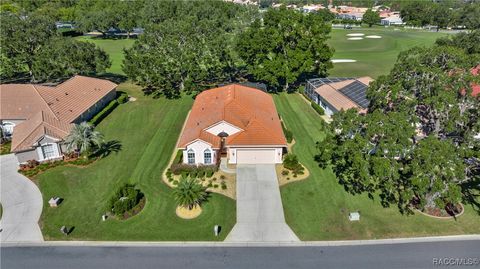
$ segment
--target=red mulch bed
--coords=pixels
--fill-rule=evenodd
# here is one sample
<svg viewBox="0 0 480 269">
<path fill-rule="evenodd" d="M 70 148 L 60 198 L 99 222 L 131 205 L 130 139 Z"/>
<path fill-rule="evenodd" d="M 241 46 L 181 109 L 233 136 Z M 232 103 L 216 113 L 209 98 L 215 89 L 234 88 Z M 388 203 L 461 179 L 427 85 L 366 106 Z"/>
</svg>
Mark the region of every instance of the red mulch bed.
<svg viewBox="0 0 480 269">
<path fill-rule="evenodd" d="M 463 206 L 460 204 L 456 204 L 458 205 L 447 207 L 443 208 L 445 209 L 435 208 L 425 208 L 422 212 L 429 215 L 437 217 L 452 217 L 457 215 L 461 213 L 463 209 Z"/>
<path fill-rule="evenodd" d="M 125 220 L 134 216 L 141 212 L 145 206 L 146 200 L 145 196 L 144 196 L 135 207 L 130 210 L 126 212 L 121 216 L 118 217 L 118 219 L 123 220 Z"/>
</svg>

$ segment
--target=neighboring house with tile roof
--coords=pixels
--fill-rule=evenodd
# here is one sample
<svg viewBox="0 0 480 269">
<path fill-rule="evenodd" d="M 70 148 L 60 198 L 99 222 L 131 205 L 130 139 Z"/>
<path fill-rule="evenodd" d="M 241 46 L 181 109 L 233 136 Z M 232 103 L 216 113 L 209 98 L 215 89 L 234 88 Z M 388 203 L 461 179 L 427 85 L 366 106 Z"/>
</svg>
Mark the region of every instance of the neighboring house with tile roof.
<svg viewBox="0 0 480 269">
<path fill-rule="evenodd" d="M 81 76 L 75 76 L 55 86 L 48 86 L 32 84 L 0 84 L 0 125 L 12 139 L 11 151 L 15 153 L 20 164 L 30 160 L 44 161 L 62 158 L 66 147 L 61 143 L 69 133 L 72 126 L 81 122 L 89 120 L 107 104 L 116 97 L 116 84 L 107 80 Z"/>
<path fill-rule="evenodd" d="M 229 85 L 204 91 L 197 96 L 185 124 L 177 146 L 183 153 L 183 162 L 192 165 L 203 165 L 216 164 L 222 155 L 228 158 L 228 163 L 235 164 L 282 163 L 282 156 L 287 146 L 277 111 L 272 96 L 260 90 L 236 84 Z"/>
<path fill-rule="evenodd" d="M 369 77 L 352 78 L 342 77 L 339 78 L 335 77 L 330 78 L 320 78 L 308 80 L 305 89 L 305 94 L 314 102 L 321 106 L 324 110 L 326 115 L 331 116 L 336 112 L 343 110 L 347 110 L 351 108 L 357 109 L 360 113 L 366 113 L 369 103 L 369 102 L 366 98 L 366 91 L 370 83 L 373 79 Z"/>
</svg>

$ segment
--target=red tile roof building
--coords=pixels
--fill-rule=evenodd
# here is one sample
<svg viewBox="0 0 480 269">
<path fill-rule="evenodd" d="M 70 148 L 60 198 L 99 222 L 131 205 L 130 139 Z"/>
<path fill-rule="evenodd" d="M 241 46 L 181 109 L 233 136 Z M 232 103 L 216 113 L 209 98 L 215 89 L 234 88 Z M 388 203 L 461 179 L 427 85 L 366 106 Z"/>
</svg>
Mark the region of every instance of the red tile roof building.
<svg viewBox="0 0 480 269">
<path fill-rule="evenodd" d="M 179 140 L 178 147 L 184 151 L 184 162 L 194 164 L 214 164 L 222 152 L 226 153 L 230 163 L 242 162 L 247 163 L 272 163 L 281 162 L 281 155 L 287 144 L 272 97 L 265 92 L 252 88 L 236 84 L 212 89 L 200 93 L 196 98 Z M 214 157 L 208 157 L 210 152 Z M 188 152 L 192 158 L 188 159 Z M 237 154 L 241 156 L 237 160 Z"/>
</svg>

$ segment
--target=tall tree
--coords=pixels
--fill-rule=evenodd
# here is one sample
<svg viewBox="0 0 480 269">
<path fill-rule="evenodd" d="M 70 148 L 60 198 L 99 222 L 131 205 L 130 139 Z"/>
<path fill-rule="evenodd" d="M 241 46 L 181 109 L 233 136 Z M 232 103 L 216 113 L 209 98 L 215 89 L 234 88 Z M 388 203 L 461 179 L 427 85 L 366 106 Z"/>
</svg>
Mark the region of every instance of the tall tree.
<svg viewBox="0 0 480 269">
<path fill-rule="evenodd" d="M 370 28 L 371 27 L 375 24 L 378 24 L 380 21 L 380 16 L 378 12 L 371 10 L 373 9 L 368 9 L 364 14 L 362 19 L 363 23 L 367 24 Z"/>
<path fill-rule="evenodd" d="M 90 74 L 103 73 L 111 64 L 108 56 L 106 52 L 95 46 L 95 44 L 88 42 L 77 41 L 71 38 L 60 37 L 51 39 L 44 47 L 42 47 L 34 57 L 33 68 L 33 73 L 36 79 L 43 80 L 52 80 L 67 77 L 78 74 Z"/>
<path fill-rule="evenodd" d="M 326 44 L 331 29 L 319 14 L 312 13 L 305 15 L 297 11 L 283 7 L 279 9 L 271 9 L 266 12 L 262 21 L 256 20 L 250 28 L 240 34 L 237 39 L 237 52 L 245 63 L 248 71 L 255 79 L 264 81 L 276 88 L 288 89 L 290 85 L 298 82 L 308 75 L 325 76 L 328 69 L 332 67 L 330 60 L 333 54 L 333 49 Z"/>
<path fill-rule="evenodd" d="M 479 54 L 467 54 L 467 50 L 449 45 L 439 45 L 428 48 L 414 48 L 400 54 L 394 67 L 388 76 L 383 76 L 371 83 L 367 93 L 370 104 L 368 114 L 360 116 L 356 111 L 351 110 L 334 115 L 330 128 L 330 133 L 325 140 L 317 144 L 320 152 L 316 159 L 322 166 L 331 165 L 341 184 L 351 193 L 368 193 L 372 196 L 379 194 L 384 207 L 395 203 L 402 213 L 411 213 L 412 202 L 423 208 L 442 208 L 456 204 L 461 201 L 462 193 L 467 193 L 480 179 L 480 141 L 474 137 L 480 133 L 480 97 L 472 93 L 472 87 L 478 80 L 470 70 L 480 62 Z"/>
<path fill-rule="evenodd" d="M 54 21 L 49 17 L 35 13 L 28 14 L 27 16 L 21 16 L 10 13 L 3 13 L 0 17 L 0 21 L 1 29 L 0 34 L 1 54 L 2 64 L 7 62 L 6 70 L 2 71 L 2 75 L 11 74 L 17 74 L 25 71 L 29 73 L 33 80 L 36 78 L 33 75 L 33 69 L 34 57 L 43 46 L 49 42 L 50 38 L 56 35 L 56 29 Z"/>
<path fill-rule="evenodd" d="M 186 20 L 180 21 L 169 20 L 157 25 L 147 28 L 144 34 L 135 43 L 132 48 L 125 50 L 125 59 L 123 63 L 123 70 L 129 77 L 141 85 L 152 90 L 156 94 L 163 93 L 171 97 L 176 96 L 183 91 L 199 90 L 212 86 L 219 82 L 230 80 L 234 64 L 228 46 L 224 41 L 228 39 L 224 33 L 218 29 L 209 21 Z"/>
</svg>

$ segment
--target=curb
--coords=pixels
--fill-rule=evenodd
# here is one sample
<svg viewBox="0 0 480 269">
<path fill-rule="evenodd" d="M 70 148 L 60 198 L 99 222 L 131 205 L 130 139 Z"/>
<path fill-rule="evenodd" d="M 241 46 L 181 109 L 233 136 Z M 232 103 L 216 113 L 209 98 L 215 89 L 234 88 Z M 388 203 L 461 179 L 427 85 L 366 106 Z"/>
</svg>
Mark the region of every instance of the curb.
<svg viewBox="0 0 480 269">
<path fill-rule="evenodd" d="M 454 241 L 480 241 L 480 234 L 475 234 L 471 235 L 459 235 L 431 237 L 401 238 L 370 240 L 355 240 L 333 241 L 315 241 L 293 242 L 238 242 L 234 243 L 230 242 L 217 242 L 195 241 L 183 241 L 175 242 L 171 241 L 161 242 L 131 241 L 56 241 L 34 242 L 1 242 L 0 247 L 55 247 L 62 246 L 95 247 L 318 247 L 341 246 L 383 245 L 414 243 L 443 242 Z"/>
</svg>

